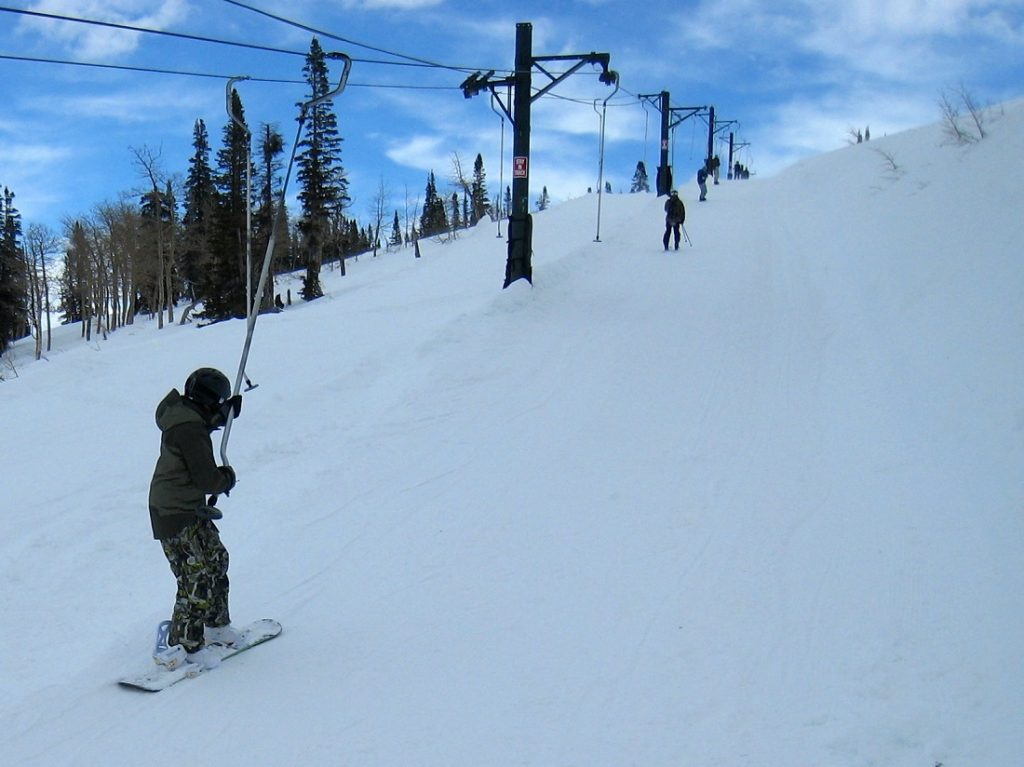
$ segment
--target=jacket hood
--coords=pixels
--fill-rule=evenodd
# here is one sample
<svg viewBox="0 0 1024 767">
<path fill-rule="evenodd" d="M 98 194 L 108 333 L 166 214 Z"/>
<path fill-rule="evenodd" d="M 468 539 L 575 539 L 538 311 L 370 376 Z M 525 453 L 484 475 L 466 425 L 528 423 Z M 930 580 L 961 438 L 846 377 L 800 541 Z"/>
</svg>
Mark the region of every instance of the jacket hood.
<svg viewBox="0 0 1024 767">
<path fill-rule="evenodd" d="M 207 420 L 194 404 L 189 400 L 181 395 L 176 389 L 172 389 L 157 406 L 155 416 L 156 423 L 161 432 L 166 431 L 175 426 L 190 422 L 197 423 L 208 429 L 212 428 Z"/>
</svg>

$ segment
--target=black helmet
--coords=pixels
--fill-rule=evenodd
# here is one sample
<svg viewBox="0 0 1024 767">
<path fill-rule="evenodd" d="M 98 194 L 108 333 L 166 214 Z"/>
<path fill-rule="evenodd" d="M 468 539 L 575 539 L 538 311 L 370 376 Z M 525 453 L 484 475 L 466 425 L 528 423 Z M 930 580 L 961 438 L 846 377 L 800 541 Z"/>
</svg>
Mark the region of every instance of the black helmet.
<svg viewBox="0 0 1024 767">
<path fill-rule="evenodd" d="M 186 381 L 184 389 L 184 395 L 197 404 L 211 411 L 215 410 L 225 401 L 231 397 L 231 385 L 226 376 L 218 370 L 211 368 L 200 368 L 193 372 Z"/>
</svg>

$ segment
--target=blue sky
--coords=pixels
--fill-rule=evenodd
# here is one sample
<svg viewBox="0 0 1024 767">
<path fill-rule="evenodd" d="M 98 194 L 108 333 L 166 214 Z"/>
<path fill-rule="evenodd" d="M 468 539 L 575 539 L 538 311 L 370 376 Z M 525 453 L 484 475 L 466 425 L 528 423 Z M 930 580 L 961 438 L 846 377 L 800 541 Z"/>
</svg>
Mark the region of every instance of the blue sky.
<svg viewBox="0 0 1024 767">
<path fill-rule="evenodd" d="M 477 152 L 483 155 L 491 194 L 511 181 L 511 126 L 502 124 L 485 94 L 466 100 L 458 87 L 467 72 L 441 67 L 408 66 L 411 57 L 458 68 L 511 71 L 517 21 L 533 23 L 534 56 L 607 52 L 622 84 L 607 108 L 604 175 L 616 192 L 627 189 L 638 160 L 645 160 L 652 179 L 658 162 L 658 114 L 636 96 L 669 90 L 674 107 L 714 105 L 719 120 L 734 120 L 737 141 L 747 143 L 737 158 L 758 175 L 770 175 L 804 156 L 842 147 L 852 130 L 869 126 L 875 137 L 939 120 L 939 92 L 964 85 L 981 103 L 996 103 L 1024 96 L 1024 2 L 1017 0 L 571 0 L 565 2 L 413 0 L 247 0 L 246 4 L 343 38 L 320 37 L 324 50 L 345 52 L 355 59 L 347 90 L 335 101 L 353 202 L 349 214 L 365 221 L 382 187 L 394 210 L 420 202 L 430 169 L 446 189 L 455 152 L 469 169 Z M 0 184 L 12 188 L 24 220 L 60 228 L 62 219 L 87 214 L 96 204 L 142 188 L 146 182 L 131 150 L 144 148 L 157 155 L 162 173 L 181 176 L 188 166 L 193 122 L 204 118 L 216 149 L 225 121 L 224 79 L 235 74 L 294 83 L 243 82 L 238 85 L 250 127 L 274 123 L 291 142 L 302 86 L 302 57 L 0 12 L 0 160 Z M 554 200 L 578 197 L 597 184 L 600 119 L 594 105 L 612 93 L 589 65 L 533 105 L 531 198 L 545 185 Z M 306 52 L 312 33 L 221 0 L 45 0 L 4 6 Z M 692 177 L 703 156 L 707 127 L 693 118 L 674 130 L 671 150 L 677 185 L 693 200 Z M 160 74 L 32 62 L 10 57 L 66 60 L 197 73 L 214 77 Z"/>
</svg>

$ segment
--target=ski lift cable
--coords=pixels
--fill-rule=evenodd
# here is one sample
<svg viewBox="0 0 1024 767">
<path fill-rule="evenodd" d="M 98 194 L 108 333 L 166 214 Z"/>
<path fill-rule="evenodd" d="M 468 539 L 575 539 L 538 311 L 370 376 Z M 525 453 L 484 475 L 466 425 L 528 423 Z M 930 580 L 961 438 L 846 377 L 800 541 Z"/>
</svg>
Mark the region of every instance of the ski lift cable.
<svg viewBox="0 0 1024 767">
<path fill-rule="evenodd" d="M 229 40 L 182 32 L 178 32 L 115 22 L 36 10 L 31 10 L 0 5 L 0 12 L 9 13 L 49 20 L 96 26 L 130 32 L 154 35 L 197 42 L 237 47 L 257 51 L 304 57 L 308 55 L 307 51 L 295 50 L 235 40 Z M 417 60 L 411 57 L 406 61 L 397 61 L 357 58 L 353 57 L 352 61 L 364 64 L 452 69 L 458 71 L 470 71 L 478 68 L 442 65 L 424 60 Z M 398 57 L 402 55 L 358 43 L 351 43 L 357 45 Z M 333 36 L 325 32 L 319 32 L 326 36 Z"/>
<path fill-rule="evenodd" d="M 153 74 L 226 80 L 235 76 L 221 73 L 202 72 L 127 65 L 121 65 L 9 54 L 0 53 L 0 60 L 82 67 Z M 347 85 L 351 88 L 379 88 L 413 90 L 459 90 L 458 86 L 439 86 L 375 83 L 353 83 Z M 248 76 L 248 81 L 255 83 L 298 85 L 309 85 L 305 80 Z"/>
<path fill-rule="evenodd" d="M 421 65 L 434 68 L 469 72 L 476 71 L 477 68 L 468 68 L 444 64 L 363 43 L 337 35 L 326 30 L 320 29 L 267 11 L 237 0 L 222 0 L 227 3 L 299 29 L 362 48 L 398 58 Z"/>
</svg>

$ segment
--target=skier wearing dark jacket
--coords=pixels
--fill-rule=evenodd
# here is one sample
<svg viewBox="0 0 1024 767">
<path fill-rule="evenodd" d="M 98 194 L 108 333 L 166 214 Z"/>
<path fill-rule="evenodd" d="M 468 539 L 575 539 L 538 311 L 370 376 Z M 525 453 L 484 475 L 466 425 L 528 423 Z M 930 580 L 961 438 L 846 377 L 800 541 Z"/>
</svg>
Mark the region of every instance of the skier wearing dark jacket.
<svg viewBox="0 0 1024 767">
<path fill-rule="evenodd" d="M 707 166 L 702 166 L 697 173 L 697 182 L 700 192 L 699 201 L 705 201 L 706 199 L 707 190 L 706 181 L 708 174 Z"/>
<path fill-rule="evenodd" d="M 683 224 L 685 220 L 685 207 L 676 190 L 673 190 L 669 198 L 666 202 L 664 208 L 666 215 L 666 227 L 663 239 L 664 250 L 668 250 L 669 247 L 670 235 L 674 234 L 674 241 L 675 249 L 678 250 L 680 241 L 680 228 Z"/>
<path fill-rule="evenodd" d="M 156 661 L 173 668 L 188 660 L 199 663 L 206 663 L 201 653 L 207 639 L 229 645 L 239 637 L 231 626 L 228 605 L 228 556 L 207 506 L 206 494 L 228 494 L 235 484 L 235 473 L 230 466 L 216 466 L 210 434 L 225 424 L 230 413 L 239 414 L 241 396 L 231 397 L 230 383 L 223 374 L 213 368 L 201 368 L 193 373 L 186 382 L 184 396 L 172 389 L 156 408 L 156 422 L 162 434 L 160 452 L 150 486 L 149 505 L 153 535 L 161 544 L 177 582 L 177 593 L 172 618 L 167 652 Z"/>
</svg>

